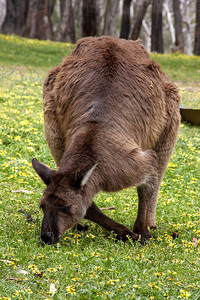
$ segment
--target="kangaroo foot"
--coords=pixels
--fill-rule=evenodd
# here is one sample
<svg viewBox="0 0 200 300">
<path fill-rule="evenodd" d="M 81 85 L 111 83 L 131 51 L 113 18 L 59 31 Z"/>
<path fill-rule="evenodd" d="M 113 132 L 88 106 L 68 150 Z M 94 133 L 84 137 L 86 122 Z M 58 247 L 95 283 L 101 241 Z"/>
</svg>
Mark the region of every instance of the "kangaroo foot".
<svg viewBox="0 0 200 300">
<path fill-rule="evenodd" d="M 146 240 L 148 240 L 152 238 L 153 237 L 151 233 L 149 231 L 147 227 L 142 226 L 138 226 L 136 222 L 133 229 L 133 232 L 139 235 L 141 235 L 142 238 Z"/>
</svg>

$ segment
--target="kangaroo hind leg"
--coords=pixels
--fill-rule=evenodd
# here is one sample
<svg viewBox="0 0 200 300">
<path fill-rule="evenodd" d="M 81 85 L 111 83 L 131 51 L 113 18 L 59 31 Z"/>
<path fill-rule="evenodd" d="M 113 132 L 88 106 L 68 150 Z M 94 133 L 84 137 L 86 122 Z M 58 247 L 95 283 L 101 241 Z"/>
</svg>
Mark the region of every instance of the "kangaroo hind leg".
<svg viewBox="0 0 200 300">
<path fill-rule="evenodd" d="M 163 133 L 154 149 L 157 157 L 158 166 L 157 173 L 157 180 L 148 180 L 143 184 L 139 185 L 137 188 L 138 196 L 139 200 L 138 213 L 136 221 L 134 225 L 134 232 L 140 234 L 145 238 L 150 239 L 151 235 L 148 228 L 156 228 L 156 211 L 157 201 L 161 183 L 166 169 L 170 159 L 173 153 L 174 149 L 177 139 L 180 121 L 179 112 L 178 110 L 177 113 L 175 113 L 170 117 L 166 127 Z"/>
<path fill-rule="evenodd" d="M 138 234 L 142 234 L 141 235 L 143 238 L 148 239 L 152 237 L 151 233 L 149 232 L 148 227 L 149 225 L 147 221 L 148 219 L 148 213 L 151 207 L 151 202 L 155 200 L 157 197 L 159 190 L 158 166 L 158 159 L 156 154 L 155 151 L 151 150 L 143 151 L 144 155 L 144 161 L 141 161 L 140 167 L 142 165 L 144 165 L 146 169 L 142 168 L 143 174 L 143 181 L 142 181 L 137 185 L 138 201 L 138 210 L 137 217 L 135 222 L 133 231 Z"/>
</svg>

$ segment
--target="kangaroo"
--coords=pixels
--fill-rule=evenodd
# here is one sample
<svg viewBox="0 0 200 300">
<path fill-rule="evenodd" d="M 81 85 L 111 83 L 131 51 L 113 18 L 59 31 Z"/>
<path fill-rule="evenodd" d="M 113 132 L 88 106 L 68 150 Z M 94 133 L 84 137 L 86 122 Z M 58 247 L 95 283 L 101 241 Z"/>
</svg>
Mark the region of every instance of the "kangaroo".
<svg viewBox="0 0 200 300">
<path fill-rule="evenodd" d="M 89 37 L 79 40 L 71 54 L 61 64 L 50 71 L 44 83 L 43 93 L 44 126 L 46 140 L 57 166 L 57 170 L 53 170 L 36 159 L 31 160 L 33 167 L 46 185 L 40 204 L 44 214 L 41 231 L 41 240 L 45 243 L 50 244 L 58 242 L 65 231 L 71 228 L 85 218 L 97 223 L 109 231 L 113 231 L 119 239 L 125 241 L 129 238 L 134 241 L 152 238 L 149 228 L 156 228 L 156 210 L 157 200 L 162 179 L 176 143 L 180 122 L 179 104 L 180 100 L 176 87 L 161 70 L 159 65 L 155 61 L 151 60 L 148 53 L 139 40 L 133 41 L 103 36 L 95 38 Z M 138 195 L 138 213 L 132 230 L 125 226 L 116 222 L 104 214 L 93 201 L 94 196 L 100 191 L 115 192 L 135 185 Z"/>
</svg>

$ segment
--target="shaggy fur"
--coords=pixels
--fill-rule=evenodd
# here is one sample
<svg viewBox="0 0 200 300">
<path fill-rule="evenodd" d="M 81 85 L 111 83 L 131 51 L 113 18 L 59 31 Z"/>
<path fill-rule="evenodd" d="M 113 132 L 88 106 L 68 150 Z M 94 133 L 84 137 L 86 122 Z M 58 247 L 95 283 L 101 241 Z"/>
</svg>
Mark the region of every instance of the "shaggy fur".
<svg viewBox="0 0 200 300">
<path fill-rule="evenodd" d="M 42 233 L 51 236 L 49 240 L 57 241 L 66 229 L 70 228 L 84 217 L 89 219 L 118 234 L 121 239 L 126 240 L 128 234 L 133 240 L 138 240 L 138 234 L 147 239 L 151 237 L 148 227 L 155 227 L 156 205 L 160 186 L 166 167 L 173 152 L 177 137 L 180 119 L 179 112 L 179 96 L 175 86 L 161 70 L 158 64 L 150 59 L 149 55 L 139 41 L 130 41 L 108 37 L 95 38 L 89 37 L 78 41 L 71 55 L 59 66 L 50 71 L 44 83 L 44 99 L 43 104 L 45 133 L 46 139 L 58 168 L 57 172 L 53 171 L 34 159 L 33 165 L 37 172 L 48 185 L 41 202 L 44 212 Z M 106 217 L 93 202 L 94 195 L 101 190 L 112 192 L 117 191 L 131 186 L 137 186 L 139 202 L 138 213 L 133 232 L 126 227 Z M 60 213 L 60 207 L 71 205 L 71 214 Z M 61 199 L 61 204 L 57 205 L 57 199 Z M 43 240 L 48 240 L 47 235 Z M 85 184 L 81 185 L 84 179 Z"/>
</svg>

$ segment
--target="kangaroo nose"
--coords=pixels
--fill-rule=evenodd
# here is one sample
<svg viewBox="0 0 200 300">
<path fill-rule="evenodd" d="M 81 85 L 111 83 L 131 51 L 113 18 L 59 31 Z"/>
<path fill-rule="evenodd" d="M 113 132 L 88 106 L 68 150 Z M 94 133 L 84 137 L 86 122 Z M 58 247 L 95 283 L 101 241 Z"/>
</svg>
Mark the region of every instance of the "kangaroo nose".
<svg viewBox="0 0 200 300">
<path fill-rule="evenodd" d="M 42 233 L 41 236 L 41 240 L 46 244 L 53 244 L 54 240 L 54 237 L 53 232 L 44 232 L 46 233 Z"/>
</svg>

